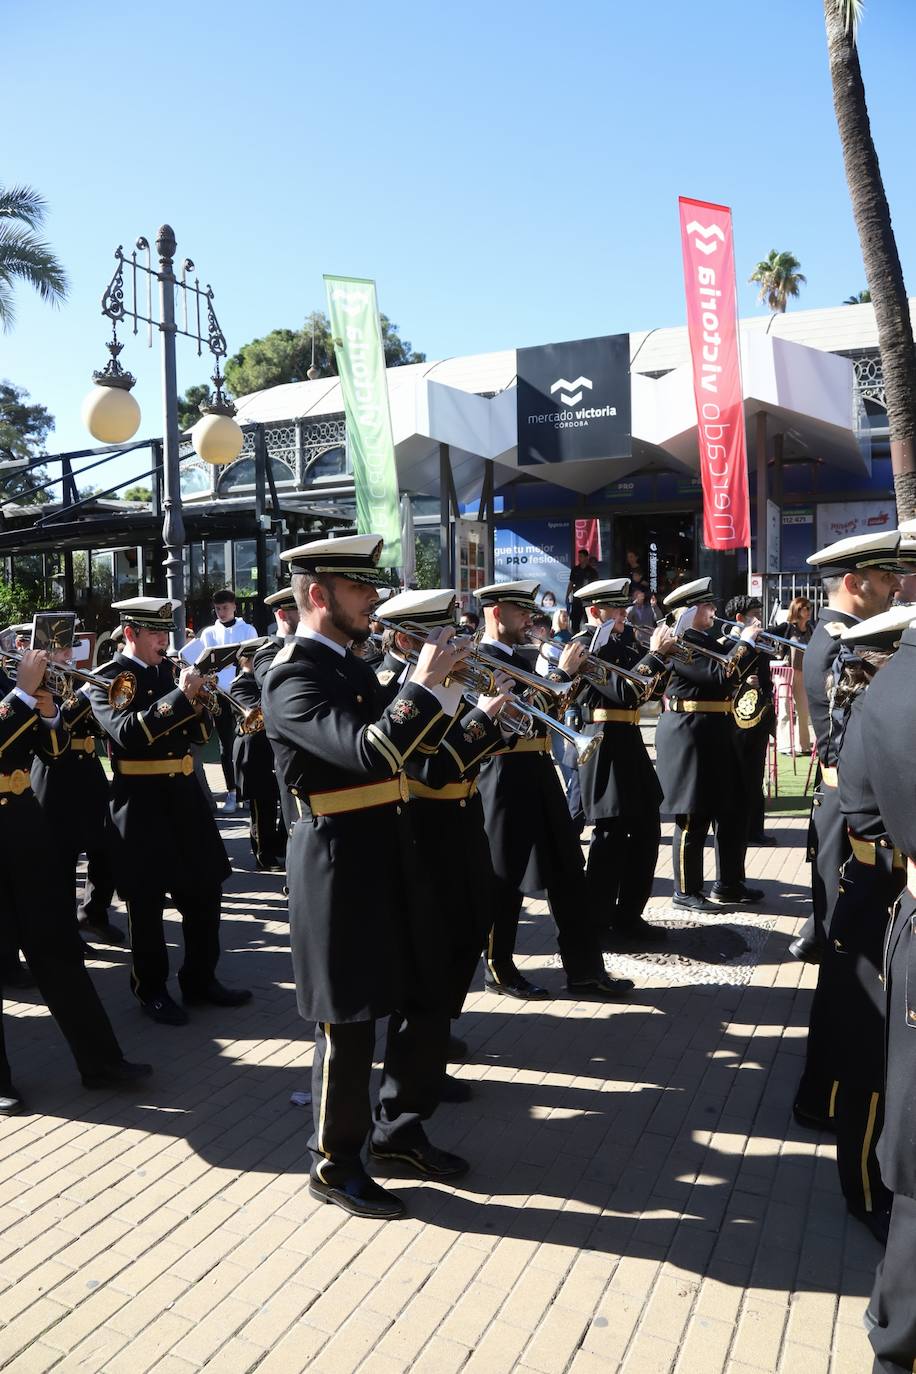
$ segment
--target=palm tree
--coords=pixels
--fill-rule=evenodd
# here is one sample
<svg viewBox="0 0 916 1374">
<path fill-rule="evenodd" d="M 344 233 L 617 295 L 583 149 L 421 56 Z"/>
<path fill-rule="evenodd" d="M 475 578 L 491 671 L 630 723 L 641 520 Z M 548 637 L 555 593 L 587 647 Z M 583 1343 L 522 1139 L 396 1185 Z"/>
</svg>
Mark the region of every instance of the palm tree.
<svg viewBox="0 0 916 1374">
<path fill-rule="evenodd" d="M 876 151 L 872 137 L 856 43 L 863 0 L 824 0 L 826 34 L 834 103 L 848 186 L 861 248 L 868 287 L 874 305 L 885 390 L 898 519 L 912 518 L 916 511 L 916 352 L 908 300 Z"/>
<path fill-rule="evenodd" d="M 848 305 L 854 305 L 871 302 L 871 293 L 867 288 L 856 293 L 845 299 L 842 303 Z"/>
<path fill-rule="evenodd" d="M 18 279 L 32 286 L 44 301 L 56 306 L 67 296 L 68 282 L 64 269 L 47 244 L 40 241 L 35 232 L 45 222 L 46 202 L 32 188 L 25 186 L 0 187 L 0 327 L 4 331 L 11 329 L 15 316 L 12 288 Z"/>
<path fill-rule="evenodd" d="M 758 263 L 748 281 L 760 284 L 759 300 L 766 303 L 774 312 L 785 313 L 789 297 L 798 298 L 800 286 L 806 284 L 806 278 L 798 271 L 800 264 L 793 254 L 786 252 L 778 253 L 774 248 L 766 259 Z"/>
</svg>

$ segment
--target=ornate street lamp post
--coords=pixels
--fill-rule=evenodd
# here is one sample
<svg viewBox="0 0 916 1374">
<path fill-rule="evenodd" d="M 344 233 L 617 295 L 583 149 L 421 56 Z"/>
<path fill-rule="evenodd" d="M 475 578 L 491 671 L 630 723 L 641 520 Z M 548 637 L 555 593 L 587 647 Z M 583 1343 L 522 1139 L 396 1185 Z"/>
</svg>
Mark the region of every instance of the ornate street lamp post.
<svg viewBox="0 0 916 1374">
<path fill-rule="evenodd" d="M 162 225 L 157 236 L 158 271 L 152 267 L 149 240 L 140 236 L 128 260 L 120 245 L 114 254 L 118 265 L 101 301 L 102 314 L 112 321 L 112 340 L 107 346 L 111 356 L 104 370 L 92 374 L 95 385 L 84 401 L 81 414 L 88 429 L 101 443 L 123 444 L 135 434 L 140 424 L 140 409 L 130 392 L 136 379 L 120 365 L 118 357 L 123 346 L 117 339 L 117 325 L 131 319 L 135 336 L 141 321 L 147 325 L 148 347 L 152 347 L 153 330 L 158 328 L 161 344 L 163 416 L 163 538 L 167 595 L 176 607 L 173 649 L 184 643 L 184 549 L 185 537 L 180 486 L 178 399 L 176 367 L 176 339 L 180 333 L 196 342 L 199 357 L 205 343 L 215 360 L 214 396 L 200 407 L 202 418 L 191 430 L 192 444 L 200 457 L 213 464 L 226 464 L 238 456 L 245 438 L 234 418 L 235 408 L 223 394 L 220 361 L 227 353 L 227 344 L 214 312 L 212 288 L 187 279 L 195 264 L 189 259 L 183 261 L 180 280 L 174 274 L 176 238 L 170 225 Z M 138 304 L 138 276 L 146 282 L 145 311 Z M 158 282 L 158 319 L 153 310 L 153 278 Z M 176 321 L 176 297 L 181 292 L 182 322 Z M 125 268 L 128 274 L 129 304 L 125 303 Z M 146 261 L 138 260 L 138 252 L 145 255 Z"/>
</svg>

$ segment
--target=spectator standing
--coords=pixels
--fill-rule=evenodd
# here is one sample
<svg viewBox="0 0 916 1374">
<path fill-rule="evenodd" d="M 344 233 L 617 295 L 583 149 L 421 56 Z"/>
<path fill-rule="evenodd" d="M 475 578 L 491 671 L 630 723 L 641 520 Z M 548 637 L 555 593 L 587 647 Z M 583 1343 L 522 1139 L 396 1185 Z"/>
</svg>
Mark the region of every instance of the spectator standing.
<svg viewBox="0 0 916 1374">
<path fill-rule="evenodd" d="M 554 611 L 552 622 L 552 636 L 555 641 L 562 643 L 568 643 L 572 637 L 569 613 L 563 608 L 559 608 Z"/>
<path fill-rule="evenodd" d="M 803 676 L 803 648 L 787 650 L 792 669 L 792 692 L 797 733 L 797 752 L 807 756 L 811 748 L 809 709 Z M 782 631 L 785 637 L 805 646 L 811 639 L 813 632 L 811 602 L 802 595 L 793 599 L 789 606 L 787 619 Z M 779 714 L 777 724 L 777 746 L 781 754 L 791 755 L 793 743 L 787 696 L 781 694 L 779 704 Z"/>
<path fill-rule="evenodd" d="M 213 597 L 214 623 L 201 631 L 200 638 L 202 650 L 256 638 L 256 629 L 237 617 L 235 592 L 227 588 L 216 592 Z M 214 717 L 214 723 L 220 742 L 221 763 L 226 787 L 226 797 L 223 807 L 223 814 L 234 814 L 237 808 L 233 753 L 235 738 L 234 715 L 227 708 Z M 229 666 L 218 673 L 218 686 L 227 693 L 236 674 L 236 666 Z"/>
<path fill-rule="evenodd" d="M 577 591 L 596 579 L 598 575 L 597 570 L 587 549 L 579 548 L 577 555 L 577 563 L 571 572 L 566 591 L 566 600 L 570 618 L 570 627 L 573 634 L 577 633 L 582 623 L 585 612 L 583 605 L 574 595 Z"/>
<path fill-rule="evenodd" d="M 630 625 L 637 626 L 642 626 L 654 629 L 658 618 L 649 603 L 646 592 L 643 588 L 638 587 L 634 594 L 632 604 L 627 608 L 626 617 Z"/>
</svg>

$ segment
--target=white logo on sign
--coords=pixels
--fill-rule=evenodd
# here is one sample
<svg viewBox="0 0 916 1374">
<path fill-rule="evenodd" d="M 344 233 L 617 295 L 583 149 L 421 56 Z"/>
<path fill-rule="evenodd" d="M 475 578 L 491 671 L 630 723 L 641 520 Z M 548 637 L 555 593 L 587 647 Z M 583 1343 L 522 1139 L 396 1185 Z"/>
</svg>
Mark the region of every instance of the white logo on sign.
<svg viewBox="0 0 916 1374">
<path fill-rule="evenodd" d="M 571 407 L 577 405 L 581 402 L 583 395 L 582 391 L 576 389 L 584 387 L 591 390 L 593 386 L 592 380 L 582 376 L 571 382 L 562 378 L 557 380 L 550 388 L 551 395 L 560 390 L 559 400 L 565 405 Z"/>
<path fill-rule="evenodd" d="M 696 233 L 700 236 L 693 241 L 697 250 L 707 255 L 714 253 L 718 249 L 718 244 L 714 242 L 702 242 L 701 239 L 715 238 L 724 243 L 724 233 L 718 225 L 702 226 L 698 221 L 691 221 L 686 226 L 686 233 Z"/>
<path fill-rule="evenodd" d="M 342 287 L 337 287 L 332 290 L 332 301 L 339 302 L 344 313 L 348 315 L 360 314 L 369 304 L 371 297 L 369 291 Z"/>
</svg>

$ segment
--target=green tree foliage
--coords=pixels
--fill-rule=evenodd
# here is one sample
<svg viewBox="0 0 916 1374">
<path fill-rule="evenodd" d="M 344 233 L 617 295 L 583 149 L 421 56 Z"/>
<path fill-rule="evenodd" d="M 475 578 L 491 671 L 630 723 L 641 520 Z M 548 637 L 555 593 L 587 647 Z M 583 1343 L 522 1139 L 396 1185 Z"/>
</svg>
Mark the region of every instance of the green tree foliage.
<svg viewBox="0 0 916 1374">
<path fill-rule="evenodd" d="M 180 430 L 188 431 L 202 418 L 199 406 L 210 399 L 211 392 L 208 384 L 196 384 L 189 387 L 185 393 L 178 398 L 178 421 Z"/>
<path fill-rule="evenodd" d="M 301 330 L 278 329 L 245 345 L 238 353 L 226 360 L 225 375 L 229 391 L 237 397 L 274 386 L 306 380 L 313 365 L 319 377 L 335 376 L 337 371 L 329 320 L 323 312 L 315 311 L 308 316 Z M 426 361 L 426 354 L 414 351 L 410 342 L 399 337 L 397 325 L 381 314 L 381 326 L 386 365 L 393 366 Z"/>
<path fill-rule="evenodd" d="M 54 426 L 54 419 L 44 406 L 27 404 L 29 392 L 7 381 L 0 381 L 0 460 L 34 460 L 45 450 L 47 437 Z M 29 471 L 7 472 L 0 471 L 0 501 L 14 501 L 24 492 L 49 478 L 46 469 L 39 467 Z M 40 492 L 26 498 L 26 504 L 39 504 L 49 500 L 47 492 Z"/>
<path fill-rule="evenodd" d="M 30 620 L 36 608 L 36 595 L 34 589 L 23 585 L 17 582 L 11 583 L 0 581 L 0 628 Z"/>
<path fill-rule="evenodd" d="M 151 502 L 153 497 L 152 490 L 148 487 L 141 485 L 136 485 L 125 490 L 122 494 L 121 499 L 128 501 L 139 502 Z"/>
<path fill-rule="evenodd" d="M 416 554 L 416 585 L 418 589 L 431 589 L 440 586 L 439 549 L 438 538 L 422 537 L 418 535 L 415 542 Z"/>
<path fill-rule="evenodd" d="M 43 301 L 57 307 L 68 293 L 68 281 L 63 268 L 48 245 L 38 238 L 35 231 L 41 228 L 45 218 L 46 202 L 32 188 L 25 186 L 0 186 L 0 327 L 4 332 L 11 329 L 15 320 L 14 289 L 17 282 L 24 282 L 35 289 Z"/>
<path fill-rule="evenodd" d="M 802 285 L 806 284 L 806 277 L 799 272 L 800 262 L 789 252 L 778 252 L 774 249 L 770 251 L 767 258 L 759 262 L 748 280 L 760 286 L 758 299 L 762 303 L 766 303 L 773 312 L 785 313 L 789 298 L 797 298 Z"/>
<path fill-rule="evenodd" d="M 868 289 L 864 289 L 843 300 L 843 304 L 849 305 L 853 305 L 871 302 L 871 293 Z"/>
</svg>

